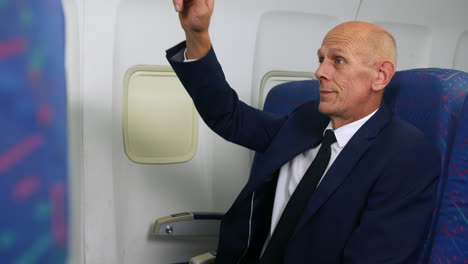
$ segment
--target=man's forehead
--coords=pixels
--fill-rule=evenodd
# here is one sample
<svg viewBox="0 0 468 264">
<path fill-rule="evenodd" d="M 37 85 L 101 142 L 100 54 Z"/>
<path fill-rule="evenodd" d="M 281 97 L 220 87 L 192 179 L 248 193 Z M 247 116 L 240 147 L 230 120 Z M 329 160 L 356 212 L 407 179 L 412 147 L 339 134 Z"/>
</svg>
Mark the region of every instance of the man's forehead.
<svg viewBox="0 0 468 264">
<path fill-rule="evenodd" d="M 366 48 L 367 44 L 366 37 L 359 33 L 350 31 L 346 31 L 338 30 L 334 29 L 327 34 L 324 39 L 321 46 L 318 51 L 318 55 L 325 53 L 331 52 L 345 54 L 351 54 L 355 53 L 364 48 Z"/>
<path fill-rule="evenodd" d="M 348 54 L 349 52 L 347 48 L 343 46 L 333 46 L 329 47 L 322 45 L 317 51 L 317 55 L 320 56 L 324 54 L 325 53 L 331 53 L 344 54 Z"/>
</svg>

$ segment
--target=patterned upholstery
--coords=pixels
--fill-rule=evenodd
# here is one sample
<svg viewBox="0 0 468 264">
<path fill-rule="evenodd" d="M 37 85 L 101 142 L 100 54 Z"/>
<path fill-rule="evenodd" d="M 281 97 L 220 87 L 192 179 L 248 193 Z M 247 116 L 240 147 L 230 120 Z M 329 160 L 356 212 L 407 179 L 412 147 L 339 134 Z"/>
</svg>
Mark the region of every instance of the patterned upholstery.
<svg viewBox="0 0 468 264">
<path fill-rule="evenodd" d="M 435 214 L 440 217 L 434 217 L 430 233 L 427 238 L 420 263 L 468 263 L 466 252 L 468 245 L 468 234 L 466 230 L 468 226 L 468 199 L 466 178 L 468 171 L 468 161 L 467 147 L 468 125 L 467 102 L 462 110 L 464 100 L 468 92 L 468 73 L 453 70 L 439 69 L 415 69 L 397 72 L 385 93 L 384 99 L 397 116 L 413 124 L 425 133 L 428 138 L 437 145 L 442 155 L 442 167 L 438 197 L 438 203 Z M 265 101 L 264 110 L 275 113 L 283 114 L 291 111 L 299 105 L 309 100 L 319 100 L 318 81 L 300 81 L 287 83 L 276 86 L 269 92 Z"/>
<path fill-rule="evenodd" d="M 67 255 L 68 228 L 67 173 L 66 102 L 66 90 L 64 66 L 64 19 L 60 0 L 26 1 L 0 0 L 0 160 L 0 264 L 54 264 L 65 263 Z"/>
<path fill-rule="evenodd" d="M 468 184 L 467 180 L 468 174 L 468 96 L 465 96 L 464 103 L 458 123 L 455 136 L 452 147 L 452 154 L 448 163 L 448 174 L 444 180 L 444 190 L 440 206 L 437 208 L 438 220 L 434 229 L 431 249 L 428 253 L 429 257 L 425 259 L 423 263 L 450 263 L 454 264 L 459 263 L 468 263 L 467 248 L 468 250 Z M 465 81 L 465 93 L 467 86 Z"/>
</svg>

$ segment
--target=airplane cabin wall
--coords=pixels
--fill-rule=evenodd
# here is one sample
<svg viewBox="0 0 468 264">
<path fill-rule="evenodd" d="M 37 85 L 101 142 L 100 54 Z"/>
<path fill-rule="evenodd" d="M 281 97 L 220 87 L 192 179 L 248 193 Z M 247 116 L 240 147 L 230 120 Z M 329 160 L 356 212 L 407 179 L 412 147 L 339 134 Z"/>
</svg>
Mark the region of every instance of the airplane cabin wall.
<svg viewBox="0 0 468 264">
<path fill-rule="evenodd" d="M 82 9 L 76 0 L 63 0 L 62 2 L 66 25 L 65 39 L 66 37 L 66 57 L 65 66 L 67 74 L 67 107 L 68 115 L 69 181 L 70 208 L 69 223 L 70 241 L 69 248 L 69 263 L 84 263 L 83 232 L 83 205 L 82 201 L 83 197 L 82 148 L 83 111 L 82 102 L 81 68 L 82 18 Z"/>
<path fill-rule="evenodd" d="M 190 162 L 162 165 L 136 164 L 125 156 L 122 130 L 123 80 L 128 69 L 135 65 L 168 65 L 163 51 L 185 39 L 171 0 L 63 0 L 67 24 L 67 58 L 72 179 L 72 258 L 69 263 L 83 264 L 120 263 L 167 263 L 181 261 L 199 253 L 215 248 L 216 241 L 212 239 L 193 240 L 189 239 L 161 240 L 147 235 L 154 218 L 182 211 L 226 211 L 246 182 L 250 166 L 250 151 L 225 141 L 210 131 L 200 118 L 198 153 Z M 436 67 L 457 68 L 468 72 L 468 19 L 463 14 L 468 8 L 468 2 L 462 0 L 434 1 L 332 0 L 328 1 L 308 0 L 260 0 L 256 1 L 239 0 L 235 1 L 217 1 L 211 24 L 212 42 L 227 78 L 242 100 L 254 106 L 258 105 L 261 79 L 271 70 L 302 72 L 313 72 L 318 66 L 316 52 L 326 32 L 340 22 L 356 19 L 378 23 L 387 27 L 396 37 L 399 48 L 399 70 L 417 67 Z"/>
<path fill-rule="evenodd" d="M 468 71 L 468 68 L 457 62 L 457 58 L 461 58 L 464 53 L 467 60 L 466 54 L 468 47 L 466 40 L 461 39 L 463 34 L 466 36 L 468 28 L 468 17 L 465 15 L 468 10 L 468 2 L 463 0 L 437 1 L 438 0 L 424 1 L 408 1 L 401 5 L 387 1 L 379 0 L 377 1 L 364 1 L 362 5 L 358 16 L 358 20 L 370 21 L 386 27 L 394 34 L 397 42 L 399 54 L 398 53 L 399 61 L 398 70 L 421 67 L 455 68 L 459 70 Z M 460 46 L 457 51 L 457 44 Z"/>
</svg>

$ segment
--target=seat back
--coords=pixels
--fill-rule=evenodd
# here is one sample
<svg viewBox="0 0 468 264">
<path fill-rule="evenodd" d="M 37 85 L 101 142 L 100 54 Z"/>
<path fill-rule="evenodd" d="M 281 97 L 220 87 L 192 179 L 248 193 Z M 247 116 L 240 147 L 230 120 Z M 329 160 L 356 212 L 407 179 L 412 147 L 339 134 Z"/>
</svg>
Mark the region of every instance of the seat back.
<svg viewBox="0 0 468 264">
<path fill-rule="evenodd" d="M 67 229 L 68 219 L 67 182 L 66 91 L 64 65 L 64 19 L 60 0 L 38 1 L 0 1 L 0 191 L 0 263 L 31 263 L 64 264 L 67 256 Z"/>
<path fill-rule="evenodd" d="M 468 73 L 454 70 L 440 69 L 416 69 L 397 72 L 385 91 L 384 100 L 398 117 L 411 123 L 421 130 L 431 142 L 437 146 L 442 156 L 437 205 L 437 212 L 442 220 L 438 222 L 438 218 L 434 216 L 421 258 L 421 262 L 427 263 L 432 257 L 432 252 L 445 251 L 443 248 L 450 247 L 454 243 L 445 243 L 442 238 L 433 242 L 433 237 L 444 234 L 444 226 L 437 223 L 456 217 L 461 223 L 468 217 L 467 207 L 461 208 L 468 200 L 460 200 L 456 205 L 458 209 L 442 210 L 441 206 L 450 204 L 454 205 L 452 192 L 463 193 L 459 190 L 466 188 L 466 184 L 450 175 L 466 175 L 466 165 L 463 172 L 457 166 L 461 163 L 466 162 L 466 134 L 467 136 L 466 125 L 461 125 L 462 120 L 467 114 L 462 108 L 468 89 Z M 279 114 L 287 114 L 302 103 L 311 100 L 319 100 L 319 85 L 317 80 L 311 81 L 300 81 L 281 84 L 273 88 L 266 97 L 264 110 Z M 463 232 L 464 228 L 460 226 L 456 232 L 461 238 L 466 249 L 467 234 Z M 452 239 L 453 235 L 447 236 Z"/>
<path fill-rule="evenodd" d="M 468 96 L 465 96 L 460 118 L 454 124 L 456 127 L 455 136 L 453 141 L 451 157 L 448 162 L 448 172 L 444 179 L 444 187 L 441 201 L 436 211 L 438 218 L 433 227 L 432 240 L 428 247 L 426 254 L 421 262 L 434 264 L 439 263 L 468 263 L 468 259 L 466 255 L 466 250 L 468 247 Z M 465 81 L 464 92 L 468 93 L 468 88 Z"/>
</svg>

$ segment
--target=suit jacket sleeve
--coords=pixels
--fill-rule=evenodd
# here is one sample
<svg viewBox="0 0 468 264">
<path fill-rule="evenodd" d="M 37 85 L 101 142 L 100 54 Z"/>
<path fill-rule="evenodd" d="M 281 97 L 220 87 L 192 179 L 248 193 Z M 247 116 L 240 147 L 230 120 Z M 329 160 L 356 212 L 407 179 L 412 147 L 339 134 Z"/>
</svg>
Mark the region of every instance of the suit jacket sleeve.
<svg viewBox="0 0 468 264">
<path fill-rule="evenodd" d="M 185 41 L 166 51 L 166 57 L 183 85 L 191 97 L 200 115 L 207 125 L 215 132 L 227 140 L 234 143 L 239 144 L 253 150 L 261 152 L 265 151 L 268 147 L 272 139 L 286 119 L 286 117 L 274 115 L 251 107 L 239 100 L 238 96 L 235 91 L 231 88 L 225 79 L 224 74 L 213 49 L 202 59 L 188 63 L 181 62 L 179 58 L 173 58 L 181 55 L 181 50 L 185 49 Z"/>
<path fill-rule="evenodd" d="M 436 153 L 439 151 L 423 142 L 403 147 L 400 152 L 387 162 L 386 168 L 375 184 L 370 194 L 360 222 L 348 242 L 344 252 L 344 264 L 416 264 L 426 237 L 435 202 L 435 197 L 437 181 L 440 170 L 440 159 Z"/>
</svg>

